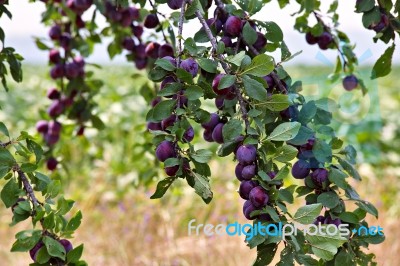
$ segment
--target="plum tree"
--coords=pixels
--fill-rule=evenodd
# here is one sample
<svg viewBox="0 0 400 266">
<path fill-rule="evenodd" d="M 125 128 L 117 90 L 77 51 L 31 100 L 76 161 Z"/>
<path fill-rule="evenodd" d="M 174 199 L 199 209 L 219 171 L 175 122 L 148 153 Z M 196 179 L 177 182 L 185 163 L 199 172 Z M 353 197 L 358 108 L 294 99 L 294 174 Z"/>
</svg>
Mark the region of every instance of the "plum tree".
<svg viewBox="0 0 400 266">
<path fill-rule="evenodd" d="M 102 82 L 94 78 L 94 73 L 86 68 L 93 65 L 85 63 L 96 44 L 107 38 L 115 39 L 106 47 L 111 59 L 122 52 L 139 69 L 145 70 L 148 81 L 140 91 L 151 107 L 146 117 L 148 134 L 154 134 L 155 158 L 162 162 L 166 178 L 160 182 L 151 198 L 161 198 L 177 178 L 186 179 L 207 204 L 213 199 L 210 183 L 211 171 L 208 163 L 213 153 L 207 149 L 199 149 L 191 143 L 196 136 L 197 123 L 204 128 L 203 137 L 205 141 L 221 144 L 217 154 L 223 158 L 233 153 L 236 161 L 235 176 L 240 181 L 239 196 L 244 199 L 243 214 L 247 219 L 265 222 L 269 224 L 303 222 L 304 213 L 310 213 L 307 222 L 339 225 L 346 222 L 351 230 L 367 223 L 364 217 L 367 212 L 377 217 L 375 207 L 356 197 L 357 193 L 347 180 L 349 176 L 357 177 L 353 147 L 344 147 L 329 125 L 333 115 L 320 102 L 307 100 L 301 93 L 301 82 L 293 79 L 285 69 L 285 63 L 297 55 L 291 53 L 279 25 L 274 22 L 257 20 L 255 16 L 269 1 L 215 1 L 215 5 L 210 1 L 178 0 L 132 1 L 93 1 L 89 0 L 43 1 L 47 8 L 42 21 L 49 26 L 48 42 L 36 41 L 40 49 L 48 50 L 49 74 L 54 84 L 47 90 L 48 105 L 47 112 L 36 124 L 36 129 L 43 138 L 44 151 L 35 138 L 24 133 L 15 140 L 21 147 L 11 141 L 1 142 L 0 157 L 8 159 L 0 162 L 1 173 L 8 177 L 5 187 L 14 189 L 13 193 L 1 193 L 4 204 L 13 210 L 13 222 L 32 217 L 32 223 L 42 226 L 41 230 L 33 230 L 29 241 L 17 238 L 15 246 L 28 253 L 36 263 L 63 265 L 72 259 L 64 254 L 76 250 L 73 255 L 81 253 L 83 246 L 73 249 L 70 241 L 59 237 L 72 234 L 67 224 L 80 224 L 81 212 L 77 213 L 65 224 L 64 210 L 59 207 L 69 205 L 61 196 L 56 206 L 53 200 L 38 201 L 34 193 L 40 191 L 46 199 L 53 198 L 54 191 L 58 191 L 57 182 L 38 172 L 43 157 L 49 171 L 57 171 L 57 142 L 71 132 L 78 136 L 83 136 L 87 127 L 101 128 L 105 126 L 96 112 L 96 97 Z M 276 242 L 258 237 L 248 241 L 249 246 L 257 247 L 257 258 L 254 265 L 266 265 L 270 263 L 280 243 L 285 243 L 280 262 L 316 265 L 344 265 L 343 260 L 365 265 L 372 262 L 373 256 L 365 254 L 360 247 L 367 247 L 369 243 L 381 243 L 381 237 L 364 241 L 351 234 L 346 237 L 314 243 L 312 238 L 287 238 Z M 337 1 L 333 2 L 326 17 L 321 9 L 321 1 L 317 0 L 312 5 L 307 1 L 297 1 L 301 10 L 295 14 L 295 29 L 305 34 L 306 42 L 323 50 L 331 49 L 338 51 L 338 63 L 330 81 L 335 82 L 342 78 L 343 87 L 349 91 L 359 88 L 366 94 L 367 89 L 357 73 L 357 59 L 350 38 L 338 29 Z M 398 6 L 390 2 L 358 0 L 356 4 L 356 12 L 363 13 L 363 26 L 378 33 L 373 39 L 392 44 L 373 67 L 372 78 L 387 75 L 395 46 L 393 41 L 400 22 L 392 12 L 392 8 L 398 13 Z M 17 82 L 22 81 L 21 57 L 6 46 L 0 53 L 1 64 L 8 62 L 11 71 L 0 71 L 0 77 L 5 88 L 7 72 Z M 295 190 L 299 197 L 305 196 L 306 206 L 301 207 L 295 215 L 289 213 L 287 205 L 293 203 Z M 359 203 L 356 218 L 340 220 L 353 216 L 346 214 L 343 198 Z M 191 29 L 192 37 L 183 36 L 184 21 L 198 20 L 200 27 Z M 107 24 L 104 29 L 93 20 L 87 20 L 87 13 L 93 11 L 93 17 L 103 15 Z M 303 179 L 304 185 L 285 183 L 291 170 L 294 179 Z M 213 100 L 216 109 L 211 111 L 203 106 L 204 100 Z M 26 160 L 20 165 L 9 150 L 13 149 Z M 1 15 L 6 13 L 8 1 L 0 1 Z M 1 124 L 1 133 L 9 137 L 5 125 Z M 78 257 L 71 265 L 84 265 Z M 279 6 L 283 9 L 290 1 L 280 1 Z M 282 56 L 279 60 L 271 56 L 273 52 Z M 167 6 L 176 12 L 163 13 Z M 23 202 L 16 196 L 26 194 Z M 321 216 L 322 206 L 327 211 Z M 4 35 L 0 40 L 4 44 Z"/>
</svg>

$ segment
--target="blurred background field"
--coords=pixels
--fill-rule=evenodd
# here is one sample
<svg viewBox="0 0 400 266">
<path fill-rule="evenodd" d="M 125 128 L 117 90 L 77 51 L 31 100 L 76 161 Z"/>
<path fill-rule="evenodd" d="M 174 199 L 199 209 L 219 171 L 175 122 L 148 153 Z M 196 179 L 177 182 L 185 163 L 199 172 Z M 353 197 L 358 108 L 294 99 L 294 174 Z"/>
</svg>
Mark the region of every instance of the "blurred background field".
<svg viewBox="0 0 400 266">
<path fill-rule="evenodd" d="M 61 179 L 66 191 L 66 197 L 76 201 L 75 210 L 81 209 L 85 218 L 73 241 L 74 244 L 85 243 L 84 258 L 92 265 L 249 265 L 255 257 L 255 252 L 244 245 L 244 237 L 222 237 L 188 236 L 187 225 L 191 219 L 197 219 L 196 223 L 213 223 L 246 222 L 242 214 L 242 202 L 236 191 L 239 184 L 235 177 L 233 157 L 221 158 L 215 157 L 211 164 L 213 174 L 211 180 L 215 198 L 208 206 L 182 181 L 177 182 L 162 200 L 149 200 L 157 182 L 164 177 L 161 167 L 154 159 L 152 152 L 146 151 L 151 143 L 151 135 L 145 132 L 145 114 L 149 109 L 139 90 L 146 81 L 138 76 L 132 67 L 110 66 L 102 69 L 94 69 L 95 75 L 106 82 L 97 98 L 99 105 L 97 110 L 107 127 L 102 131 L 88 129 L 85 137 L 69 137 L 75 129 L 72 124 L 64 128 L 62 141 L 56 151 L 62 164 L 57 172 L 52 174 L 52 178 Z M 288 68 L 294 80 L 303 79 L 304 95 L 319 98 L 326 96 L 339 101 L 341 109 L 333 114 L 338 135 L 361 150 L 359 154 L 359 167 L 364 182 L 353 184 L 363 198 L 373 203 L 380 211 L 379 220 L 369 216 L 369 223 L 383 227 L 387 238 L 383 244 L 370 248 L 377 256 L 378 265 L 398 265 L 398 255 L 400 251 L 400 229 L 397 223 L 400 212 L 400 162 L 400 136 L 399 121 L 400 95 L 399 67 L 394 68 L 391 75 L 376 82 L 366 82 L 371 94 L 363 97 L 360 91 L 346 93 L 339 83 L 330 86 L 324 82 L 332 68 L 301 66 Z M 0 92 L 0 118 L 16 136 L 21 130 L 27 130 L 32 134 L 36 134 L 34 127 L 49 101 L 46 97 L 46 90 L 54 84 L 47 78 L 48 66 L 25 66 L 23 84 L 11 84 L 11 92 Z M 9 250 L 14 240 L 14 235 L 20 228 L 29 228 L 29 221 L 22 223 L 16 228 L 9 228 L 11 213 L 0 205 L 0 265 L 27 265 L 30 261 L 29 255 L 24 253 L 11 254 Z M 202 129 L 196 128 L 197 135 L 194 142 L 197 147 L 206 146 L 216 151 L 217 145 L 205 143 L 201 138 Z M 370 69 L 365 69 L 359 74 L 368 78 Z M 301 197 L 293 208 L 305 203 Z M 213 102 L 208 102 L 209 108 L 213 111 Z M 292 180 L 288 178 L 284 184 L 292 184 Z"/>
</svg>

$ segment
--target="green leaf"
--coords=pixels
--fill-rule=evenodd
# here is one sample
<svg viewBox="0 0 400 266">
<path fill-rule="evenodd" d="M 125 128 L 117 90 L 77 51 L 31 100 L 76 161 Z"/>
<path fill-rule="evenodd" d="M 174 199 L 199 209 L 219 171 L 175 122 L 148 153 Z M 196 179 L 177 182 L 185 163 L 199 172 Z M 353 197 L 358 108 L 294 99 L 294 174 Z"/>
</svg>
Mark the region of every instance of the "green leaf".
<svg viewBox="0 0 400 266">
<path fill-rule="evenodd" d="M 279 199 L 282 199 L 280 200 L 285 201 L 291 204 L 295 201 L 294 200 L 292 192 L 286 189 L 279 189 L 278 193 Z"/>
<path fill-rule="evenodd" d="M 393 45 L 386 49 L 386 50 L 382 56 L 378 59 L 373 68 L 371 75 L 371 79 L 374 79 L 388 75 L 391 71 L 392 61 L 393 54 L 395 49 L 395 45 L 393 42 Z"/>
<path fill-rule="evenodd" d="M 106 127 L 104 123 L 100 118 L 100 117 L 95 115 L 91 115 L 90 119 L 93 127 L 99 130 L 102 130 L 106 128 L 104 127 Z"/>
<path fill-rule="evenodd" d="M 26 140 L 28 150 L 34 153 L 36 158 L 36 165 L 41 159 L 43 154 L 43 150 L 41 146 L 35 142 L 29 139 Z"/>
<path fill-rule="evenodd" d="M 349 223 L 358 224 L 359 220 L 358 216 L 355 214 L 351 212 L 344 212 L 340 214 L 339 213 L 339 218 L 343 221 Z"/>
<path fill-rule="evenodd" d="M 281 147 L 280 147 L 272 159 L 283 163 L 293 160 L 297 155 L 298 153 L 298 149 L 291 145 L 285 145 Z"/>
<path fill-rule="evenodd" d="M 152 199 L 157 199 L 163 197 L 163 196 L 172 184 L 175 181 L 176 177 L 168 177 L 160 181 L 157 185 L 157 186 L 155 193 L 149 198 Z"/>
<path fill-rule="evenodd" d="M 271 41 L 272 42 L 279 42 L 283 41 L 283 33 L 280 27 L 275 22 L 269 21 L 271 22 L 265 22 L 264 25 L 267 31 L 266 36 L 267 40 Z"/>
<path fill-rule="evenodd" d="M 375 7 L 375 0 L 364 0 L 360 1 L 356 1 L 356 12 L 358 13 L 367 12 L 371 10 Z"/>
<path fill-rule="evenodd" d="M 323 206 L 331 209 L 336 207 L 339 203 L 339 199 L 338 195 L 334 192 L 324 192 L 319 195 L 317 199 L 317 202 L 322 204 Z"/>
<path fill-rule="evenodd" d="M 55 198 L 59 193 L 61 189 L 61 184 L 60 180 L 53 180 L 48 184 L 47 188 L 46 193 L 47 191 L 47 196 L 51 198 Z"/>
<path fill-rule="evenodd" d="M 280 111 L 282 111 L 286 109 L 290 106 L 288 95 L 278 94 L 274 94 L 265 102 L 262 103 L 262 105 L 264 105 L 270 110 L 275 112 Z"/>
<path fill-rule="evenodd" d="M 242 51 L 237 54 L 232 56 L 228 56 L 226 59 L 226 61 L 235 65 L 239 67 L 240 67 L 242 62 L 246 55 L 247 54 L 243 51 Z"/>
<path fill-rule="evenodd" d="M 37 165 L 29 163 L 25 163 L 21 165 L 21 170 L 26 173 L 30 173 L 36 170 L 37 169 Z"/>
<path fill-rule="evenodd" d="M 200 67 L 201 68 L 207 72 L 210 73 L 217 73 L 217 68 L 218 64 L 214 61 L 210 59 L 204 58 L 199 58 L 197 61 Z"/>
<path fill-rule="evenodd" d="M 176 106 L 176 100 L 165 100 L 160 102 L 154 107 L 153 112 L 153 119 L 157 121 L 160 121 L 170 116 L 171 115 L 173 110 Z"/>
<path fill-rule="evenodd" d="M 345 179 L 348 176 L 345 174 L 340 170 L 335 168 L 331 168 L 329 172 L 329 176 L 328 177 L 330 182 L 334 183 L 335 184 L 339 187 L 343 189 L 347 189 L 349 186 L 349 185 Z"/>
<path fill-rule="evenodd" d="M 370 25 L 379 23 L 381 19 L 381 13 L 379 7 L 375 6 L 374 8 L 367 12 L 364 12 L 362 17 L 362 21 L 365 28 L 369 28 Z"/>
<path fill-rule="evenodd" d="M 273 71 L 275 67 L 274 65 L 274 61 L 272 57 L 265 54 L 260 54 L 253 58 L 253 59 L 250 65 L 246 67 L 242 73 L 240 74 L 245 75 L 251 75 L 255 76 L 262 77 L 269 74 Z"/>
<path fill-rule="evenodd" d="M 194 160 L 199 163 L 208 163 L 210 160 L 212 156 L 212 152 L 209 150 L 204 149 L 200 149 L 196 151 L 195 152 L 190 154 L 190 157 Z"/>
<path fill-rule="evenodd" d="M 342 249 L 336 256 L 335 258 L 335 262 L 334 266 L 352 265 L 355 265 L 355 263 L 353 260 L 353 256 Z M 359 0 L 358 2 L 360 2 Z"/>
<path fill-rule="evenodd" d="M 228 88 L 235 84 L 236 80 L 236 76 L 232 75 L 224 75 L 221 79 L 218 85 L 218 89 L 220 90 L 223 89 Z"/>
<path fill-rule="evenodd" d="M 154 63 L 158 66 L 165 70 L 170 71 L 174 71 L 175 69 L 175 67 L 169 60 L 165 59 L 159 59 Z"/>
<path fill-rule="evenodd" d="M 275 180 L 281 180 L 287 177 L 290 171 L 287 165 L 286 165 L 280 169 L 276 175 L 274 179 Z"/>
<path fill-rule="evenodd" d="M 299 113 L 299 120 L 298 120 L 301 124 L 305 125 L 311 121 L 315 115 L 317 111 L 317 108 L 314 101 L 310 101 L 306 103 L 305 103 Z"/>
<path fill-rule="evenodd" d="M 286 122 L 277 126 L 268 137 L 267 140 L 276 141 L 287 141 L 293 139 L 297 134 L 301 126 L 302 125 L 298 122 Z"/>
<path fill-rule="evenodd" d="M 43 237 L 43 243 L 45 244 L 47 251 L 50 256 L 59 258 L 63 260 L 65 260 L 66 252 L 65 253 L 65 248 L 56 240 L 48 236 L 44 236 L 46 237 Z"/>
<path fill-rule="evenodd" d="M 212 193 L 208 178 L 202 175 L 198 174 L 194 172 L 191 172 L 194 178 L 195 183 L 194 184 L 193 188 L 195 189 L 196 194 L 198 194 L 203 200 L 207 205 L 211 201 L 213 197 L 213 193 Z"/>
<path fill-rule="evenodd" d="M 188 99 L 189 100 L 196 100 L 201 98 L 204 94 L 204 93 L 201 87 L 196 85 L 190 85 L 185 91 L 185 95 Z"/>
<path fill-rule="evenodd" d="M 55 224 L 54 216 L 54 212 L 52 212 L 44 218 L 43 223 L 43 227 L 46 229 L 52 230 L 54 228 Z"/>
<path fill-rule="evenodd" d="M 224 125 L 222 131 L 224 142 L 228 142 L 234 140 L 239 136 L 241 135 L 243 129 L 242 122 L 236 119 L 231 119 Z"/>
<path fill-rule="evenodd" d="M 41 237 L 41 230 L 25 230 L 27 231 L 23 231 L 19 232 L 16 236 L 16 240 L 17 239 L 12 246 L 11 251 L 12 252 L 26 252 L 33 248 L 39 241 Z"/>
<path fill-rule="evenodd" d="M 363 210 L 371 214 L 377 218 L 378 218 L 378 210 L 370 203 L 366 201 L 359 201 L 355 203 Z"/>
<path fill-rule="evenodd" d="M 20 190 L 18 183 L 15 182 L 14 179 L 10 179 L 4 186 L 1 192 L 0 196 L 6 207 L 8 208 L 14 205 L 17 201 Z"/>
<path fill-rule="evenodd" d="M 247 21 L 243 28 L 242 32 L 244 41 L 249 45 L 253 45 L 256 41 L 258 36 L 257 37 L 257 33 L 250 25 Z"/>
<path fill-rule="evenodd" d="M 65 231 L 74 231 L 80 227 L 81 221 L 83 217 L 81 212 L 80 210 L 74 215 L 75 216 L 70 219 L 65 228 Z"/>
<path fill-rule="evenodd" d="M 201 13 L 202 14 L 204 14 L 204 11 L 202 6 L 199 0 L 193 0 L 186 10 L 185 15 L 187 17 L 193 16 L 197 11 Z"/>
<path fill-rule="evenodd" d="M 318 257 L 328 261 L 333 259 L 335 255 L 337 252 L 338 247 L 339 247 L 344 243 L 348 240 L 347 239 L 343 237 L 340 236 L 340 231 L 338 230 L 336 235 L 327 235 L 329 234 L 322 235 L 318 233 L 315 235 L 311 235 L 309 234 L 305 235 L 305 239 L 310 243 L 313 253 Z"/>
<path fill-rule="evenodd" d="M 11 168 L 15 163 L 15 160 L 11 153 L 6 149 L 0 146 L 0 166 L 7 166 Z"/>
<path fill-rule="evenodd" d="M 48 253 L 46 246 L 42 247 L 37 251 L 36 260 L 40 265 L 47 263 L 50 259 L 51 257 Z"/>
<path fill-rule="evenodd" d="M 351 164 L 346 160 L 341 158 L 337 158 L 339 163 L 343 168 L 343 169 L 347 171 L 349 175 L 353 177 L 355 179 L 359 181 L 361 181 L 361 177 L 358 172 L 354 167 L 352 164 Z"/>
<path fill-rule="evenodd" d="M 312 150 L 315 157 L 319 162 L 323 163 L 332 161 L 332 149 L 329 144 L 328 145 L 325 141 L 317 139 L 314 144 Z"/>
<path fill-rule="evenodd" d="M 309 224 L 313 222 L 320 213 L 322 209 L 322 205 L 318 203 L 319 204 L 312 204 L 304 206 L 298 209 L 293 218 L 293 220 L 299 223 L 304 224 Z"/>
<path fill-rule="evenodd" d="M 252 79 L 246 75 L 242 77 L 243 79 L 243 84 L 247 94 L 250 98 L 260 101 L 266 101 L 267 99 L 267 92 L 263 85 L 259 82 L 253 79 Z"/>
<path fill-rule="evenodd" d="M 267 245 L 264 244 L 257 246 L 257 257 L 255 261 L 254 261 L 252 265 L 255 266 L 263 266 L 268 265 L 271 263 L 275 256 L 278 246 L 276 243 L 272 243 Z"/>
<path fill-rule="evenodd" d="M 67 263 L 74 263 L 78 262 L 81 257 L 83 252 L 84 246 L 82 243 L 81 245 L 80 245 L 67 253 Z"/>
<path fill-rule="evenodd" d="M 0 132 L 2 132 L 5 136 L 10 137 L 9 132 L 7 128 L 3 122 L 0 122 Z"/>
</svg>

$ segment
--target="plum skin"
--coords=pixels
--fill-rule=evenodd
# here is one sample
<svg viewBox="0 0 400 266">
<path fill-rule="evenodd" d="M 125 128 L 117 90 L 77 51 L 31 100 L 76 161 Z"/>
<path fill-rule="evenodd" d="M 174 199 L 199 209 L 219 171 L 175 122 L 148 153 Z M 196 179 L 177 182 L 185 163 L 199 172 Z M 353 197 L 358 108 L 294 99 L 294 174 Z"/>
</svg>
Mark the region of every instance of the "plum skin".
<svg viewBox="0 0 400 266">
<path fill-rule="evenodd" d="M 265 206 L 268 202 L 269 201 L 269 197 L 265 189 L 260 186 L 257 186 L 251 190 L 249 194 L 249 198 L 253 205 L 258 208 Z"/>
<path fill-rule="evenodd" d="M 257 151 L 255 147 L 251 145 L 243 145 L 239 147 L 236 152 L 236 157 L 239 162 L 246 165 L 253 163 L 256 159 L 257 153 Z"/>
<path fill-rule="evenodd" d="M 246 200 L 249 200 L 249 195 L 252 189 L 258 186 L 258 182 L 254 181 L 250 180 L 252 181 L 245 181 L 241 182 L 239 189 L 239 193 L 240 197 Z"/>
<path fill-rule="evenodd" d="M 307 162 L 300 160 L 293 165 L 292 170 L 292 174 L 294 178 L 298 179 L 302 179 L 306 178 L 309 174 L 310 173 L 310 169 L 307 163 Z"/>
<path fill-rule="evenodd" d="M 156 149 L 156 157 L 162 162 L 163 162 L 169 158 L 176 157 L 175 145 L 172 142 L 165 140 L 158 145 Z"/>
<path fill-rule="evenodd" d="M 232 37 L 238 37 L 240 34 L 242 30 L 242 21 L 239 17 L 235 16 L 230 16 L 226 21 L 224 27 L 224 29 L 225 33 L 226 33 Z"/>
<path fill-rule="evenodd" d="M 358 80 L 356 76 L 352 75 L 347 75 L 343 80 L 343 86 L 345 90 L 350 91 L 354 89 L 358 86 Z"/>
</svg>

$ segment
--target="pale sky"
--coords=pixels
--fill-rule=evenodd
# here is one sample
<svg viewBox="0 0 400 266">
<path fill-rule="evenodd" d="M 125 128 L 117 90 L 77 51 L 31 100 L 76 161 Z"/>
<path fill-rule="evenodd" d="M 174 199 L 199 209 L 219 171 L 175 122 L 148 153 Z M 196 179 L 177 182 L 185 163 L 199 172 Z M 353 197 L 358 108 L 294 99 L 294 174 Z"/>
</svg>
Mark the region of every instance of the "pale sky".
<svg viewBox="0 0 400 266">
<path fill-rule="evenodd" d="M 47 31 L 49 30 L 40 23 L 41 18 L 41 14 L 44 10 L 44 4 L 40 2 L 30 3 L 27 1 L 11 1 L 9 8 L 13 15 L 13 20 L 4 17 L 0 19 L 0 23 L 6 34 L 6 46 L 12 46 L 23 56 L 28 63 L 47 63 L 47 53 L 37 49 L 33 39 L 34 36 L 39 37 L 47 37 Z M 293 53 L 303 49 L 303 53 L 294 59 L 290 64 L 332 64 L 335 60 L 337 53 L 336 51 L 320 51 L 316 45 L 310 47 L 305 41 L 304 36 L 293 29 L 294 18 L 289 15 L 293 13 L 298 9 L 297 3 L 282 10 L 278 9 L 277 1 L 273 1 L 262 11 L 255 17 L 262 20 L 274 21 L 280 25 L 284 33 L 284 38 L 289 48 Z M 353 12 L 355 0 L 351 1 L 339 0 L 339 10 L 341 24 L 339 28 L 350 36 L 351 40 L 356 44 L 356 54 L 359 56 L 361 64 L 373 64 L 385 49 L 386 45 L 381 42 L 374 43 L 372 39 L 374 32 L 366 29 L 362 26 L 361 15 Z M 88 61 L 101 64 L 110 64 L 105 44 L 96 46 L 95 52 Z M 188 25 L 184 26 L 184 36 L 186 37 L 194 35 L 192 28 L 200 26 L 196 23 L 190 23 L 194 25 Z M 125 63 L 125 56 L 118 56 L 110 63 Z M 396 51 L 394 57 L 395 63 L 400 63 L 400 52 Z M 166 6 L 164 11 L 160 6 L 159 11 L 167 13 L 169 9 Z M 101 19 L 98 24 L 103 27 L 106 23 Z M 397 37 L 397 49 L 400 48 L 400 43 Z M 91 12 L 86 12 L 89 17 Z M 325 3 L 331 1 L 321 1 Z M 107 44 L 112 40 L 107 40 Z"/>
</svg>

